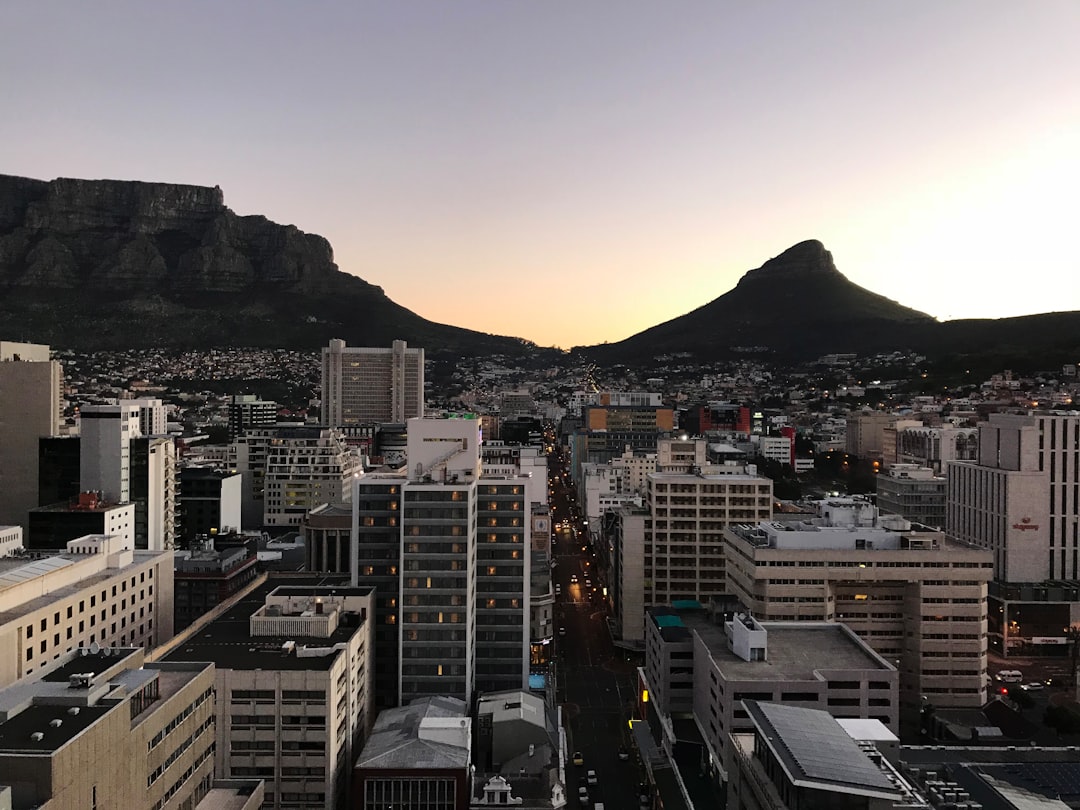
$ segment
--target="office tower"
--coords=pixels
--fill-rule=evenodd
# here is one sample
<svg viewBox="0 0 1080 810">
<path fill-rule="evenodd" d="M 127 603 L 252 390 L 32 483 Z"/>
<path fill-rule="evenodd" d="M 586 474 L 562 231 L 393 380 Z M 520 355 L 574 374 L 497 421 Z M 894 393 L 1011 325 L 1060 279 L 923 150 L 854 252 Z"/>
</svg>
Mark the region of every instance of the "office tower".
<svg viewBox="0 0 1080 810">
<path fill-rule="evenodd" d="M 409 349 L 405 341 L 395 340 L 390 349 L 347 347 L 343 340 L 335 339 L 322 352 L 322 422 L 329 427 L 343 427 L 368 423 L 402 422 L 424 416 L 424 349 Z"/>
<path fill-rule="evenodd" d="M 331 810 L 352 805 L 348 801 L 350 772 L 375 719 L 371 700 L 372 588 L 352 588 L 342 583 L 321 583 L 316 578 L 273 578 L 248 593 L 219 616 L 190 630 L 189 635 L 160 658 L 163 664 L 203 661 L 213 662 L 216 723 L 215 773 L 222 777 L 258 776 L 266 782 L 264 808 L 321 808 Z"/>
<path fill-rule="evenodd" d="M 36 550 L 63 550 L 69 541 L 90 534 L 117 536 L 130 548 L 136 548 L 135 527 L 135 505 L 131 503 L 117 504 L 101 500 L 97 492 L 83 492 L 70 501 L 47 505 L 30 510 L 25 547 Z"/>
<path fill-rule="evenodd" d="M 277 428 L 250 428 L 227 446 L 226 467 L 241 475 L 242 485 L 241 519 L 243 529 L 262 529 L 265 518 L 265 485 L 266 463 L 271 443 L 277 435 Z"/>
<path fill-rule="evenodd" d="M 267 450 L 264 483 L 264 505 L 263 526 L 299 526 L 308 511 L 322 504 L 348 502 L 351 498 L 351 481 L 363 473 L 363 458 L 348 446 L 339 430 L 316 427 L 277 427 Z"/>
<path fill-rule="evenodd" d="M 228 410 L 228 417 L 229 441 L 234 441 L 248 429 L 272 427 L 277 422 L 278 410 L 278 403 L 271 401 L 264 401 L 253 395 L 233 395 Z"/>
<path fill-rule="evenodd" d="M 80 646 L 142 646 L 149 650 L 169 640 L 173 634 L 173 552 L 137 551 L 115 537 L 92 535 L 70 541 L 58 554 L 30 560 L 0 559 L 0 687 L 39 670 Z"/>
<path fill-rule="evenodd" d="M 0 525 L 27 525 L 27 511 L 39 504 L 37 490 L 39 473 L 38 438 L 59 434 L 62 419 L 63 407 L 62 365 L 49 359 L 49 347 L 37 344 L 23 344 L 0 341 Z"/>
<path fill-rule="evenodd" d="M 906 723 L 914 724 L 924 701 L 940 707 L 977 708 L 986 701 L 986 593 L 992 573 L 992 556 L 977 546 L 952 541 L 939 531 L 917 530 L 900 517 L 880 516 L 869 501 L 848 498 L 819 502 L 819 516 L 803 521 L 747 524 L 730 527 L 723 533 L 730 590 L 744 608 L 763 621 L 842 621 L 901 671 L 901 704 Z"/>
<path fill-rule="evenodd" d="M 408 475 L 372 474 L 357 479 L 354 486 L 355 582 L 376 585 L 378 595 L 376 643 L 378 651 L 377 700 L 386 703 L 442 694 L 468 700 L 476 689 L 524 688 L 528 678 L 531 514 L 528 490 L 532 480 L 523 476 L 481 476 L 479 420 L 474 418 L 413 419 L 408 422 Z M 381 663 L 391 657 L 401 663 L 394 683 L 390 666 Z M 394 640 L 398 648 L 384 656 L 381 651 Z M 392 698 L 385 692 L 392 683 Z"/>
<path fill-rule="evenodd" d="M 6 807 L 75 808 L 170 808 L 254 810 L 262 805 L 263 789 L 260 779 L 215 782 L 213 775 L 215 750 L 214 665 L 206 663 L 161 664 L 144 661 L 142 649 L 93 647 L 66 652 L 45 671 L 0 691 L 0 800 Z"/>
<path fill-rule="evenodd" d="M 81 407 L 79 416 L 80 432 L 80 488 L 84 491 L 98 491 L 104 500 L 115 503 L 125 503 L 131 501 L 130 481 L 131 471 L 131 440 L 142 435 L 140 427 L 140 409 L 138 405 L 123 403 L 111 405 L 89 405 Z"/>
<path fill-rule="evenodd" d="M 882 513 L 898 515 L 914 523 L 939 529 L 945 527 L 946 479 L 934 472 L 933 468 L 906 463 L 893 465 L 877 478 L 877 505 Z"/>
<path fill-rule="evenodd" d="M 1080 413 L 1050 411 L 1021 414 L 992 414 L 987 422 L 979 424 L 978 463 L 952 461 L 947 468 L 946 530 L 952 536 L 988 549 L 994 554 L 994 578 L 989 591 L 989 640 L 992 649 L 1001 654 L 1052 655 L 1068 642 L 1067 628 L 1077 624 L 1080 596 L 1080 502 Z"/>
<path fill-rule="evenodd" d="M 191 467 L 181 470 L 179 475 L 178 522 L 178 541 L 188 544 L 200 536 L 210 536 L 239 530 L 241 526 L 242 493 L 242 476 L 237 473 L 232 473 L 210 468 Z"/>
</svg>

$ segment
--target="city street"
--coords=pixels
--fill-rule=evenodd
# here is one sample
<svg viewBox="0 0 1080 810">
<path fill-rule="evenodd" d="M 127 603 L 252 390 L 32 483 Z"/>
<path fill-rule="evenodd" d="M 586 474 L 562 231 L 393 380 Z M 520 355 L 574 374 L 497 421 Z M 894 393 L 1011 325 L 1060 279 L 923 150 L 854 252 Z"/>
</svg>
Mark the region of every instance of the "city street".
<svg viewBox="0 0 1080 810">
<path fill-rule="evenodd" d="M 628 739 L 628 721 L 633 703 L 634 668 L 612 644 L 605 621 L 605 605 L 599 594 L 603 592 L 590 557 L 573 526 L 583 525 L 569 492 L 559 479 L 552 486 L 553 521 L 556 526 L 553 579 L 562 589 L 556 599 L 555 613 L 558 701 L 563 705 L 569 753 L 580 752 L 585 760 L 580 767 L 567 762 L 567 775 L 570 806 L 577 806 L 578 788 L 590 768 L 596 771 L 599 783 L 588 788 L 591 805 L 602 801 L 606 808 L 633 808 L 638 806 L 638 785 L 642 777 Z M 551 475 L 561 475 L 563 471 L 552 456 Z M 630 758 L 623 762 L 618 755 L 621 746 L 630 752 Z M 592 580 L 592 587 L 586 586 L 586 580 Z"/>
</svg>

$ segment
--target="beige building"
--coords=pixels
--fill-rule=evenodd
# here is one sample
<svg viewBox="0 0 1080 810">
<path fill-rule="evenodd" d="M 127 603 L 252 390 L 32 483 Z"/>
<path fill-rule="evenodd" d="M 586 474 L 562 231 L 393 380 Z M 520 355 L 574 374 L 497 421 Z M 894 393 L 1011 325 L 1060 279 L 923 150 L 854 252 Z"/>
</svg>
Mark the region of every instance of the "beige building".
<svg viewBox="0 0 1080 810">
<path fill-rule="evenodd" d="M 390 348 L 348 347 L 344 340 L 334 339 L 322 351 L 322 423 L 330 427 L 341 427 L 371 423 L 398 423 L 424 416 L 425 388 L 424 349 L 409 348 L 404 340 L 395 340 Z"/>
<path fill-rule="evenodd" d="M 251 591 L 219 615 L 178 638 L 161 657 L 168 663 L 208 661 L 215 663 L 216 725 L 215 773 L 223 779 L 254 778 L 266 780 L 265 808 L 340 808 L 347 799 L 349 772 L 373 724 L 373 644 L 374 588 L 316 584 L 317 579 L 282 579 L 273 579 Z"/>
<path fill-rule="evenodd" d="M 91 535 L 69 542 L 65 552 L 31 559 L 0 559 L 0 688 L 34 673 L 81 646 L 153 648 L 173 637 L 173 553 L 130 549 L 130 544 L 113 536 Z"/>
<path fill-rule="evenodd" d="M 0 526 L 0 558 L 8 557 L 17 552 L 23 549 L 23 534 L 21 526 Z"/>
<path fill-rule="evenodd" d="M 987 584 L 992 576 L 992 557 L 983 549 L 949 540 L 942 532 L 912 531 L 909 523 L 892 515 L 879 517 L 872 504 L 856 499 L 839 499 L 819 503 L 819 518 L 789 523 L 770 522 L 730 527 L 725 533 L 730 589 L 744 607 L 762 621 L 842 621 L 900 671 L 901 703 L 909 722 L 921 707 L 923 698 L 938 707 L 980 707 L 986 702 L 987 626 Z"/>
<path fill-rule="evenodd" d="M 38 438 L 59 435 L 63 411 L 63 379 L 61 363 L 49 359 L 49 347 L 37 344 L 23 344 L 0 341 L 0 525 L 20 525 L 25 529 L 28 525 L 28 511 L 38 505 Z"/>
<path fill-rule="evenodd" d="M 723 538 L 723 530 L 732 523 L 755 522 L 772 518 L 772 480 L 762 476 L 740 473 L 717 475 L 653 473 L 647 476 L 646 507 L 651 514 L 652 532 L 644 541 L 643 605 L 665 605 L 677 600 L 697 600 L 705 602 L 723 599 L 727 592 Z"/>
<path fill-rule="evenodd" d="M 704 739 L 711 768 L 725 781 L 730 767 L 731 735 L 753 729 L 743 700 L 767 701 L 824 710 L 836 717 L 877 719 L 895 732 L 898 728 L 898 682 L 896 669 L 843 624 L 829 623 L 760 622 L 741 613 L 721 625 L 700 609 L 651 608 L 646 619 L 646 665 L 644 673 L 647 701 L 661 717 L 693 717 Z"/>
<path fill-rule="evenodd" d="M 215 783 L 213 776 L 215 746 L 214 667 L 210 663 L 144 664 L 142 649 L 100 648 L 96 646 L 67 652 L 43 670 L 0 691 L 0 802 L 7 793 L 8 807 L 34 807 L 43 810 L 64 810 L 68 808 L 146 808 L 150 810 L 171 810 L 175 808 L 253 810 L 261 805 L 262 787 L 258 781 Z"/>
<path fill-rule="evenodd" d="M 351 498 L 352 478 L 363 474 L 363 457 L 346 444 L 344 435 L 340 431 L 315 427 L 277 428 L 267 452 L 264 482 L 265 490 L 263 524 L 267 526 L 300 526 L 308 511 L 322 504 L 348 502 Z"/>
<path fill-rule="evenodd" d="M 883 455 L 884 441 L 884 429 L 894 423 L 897 417 L 891 414 L 875 412 L 861 412 L 850 416 L 847 421 L 846 436 L 846 452 L 861 458 L 870 459 L 881 459 Z"/>
</svg>

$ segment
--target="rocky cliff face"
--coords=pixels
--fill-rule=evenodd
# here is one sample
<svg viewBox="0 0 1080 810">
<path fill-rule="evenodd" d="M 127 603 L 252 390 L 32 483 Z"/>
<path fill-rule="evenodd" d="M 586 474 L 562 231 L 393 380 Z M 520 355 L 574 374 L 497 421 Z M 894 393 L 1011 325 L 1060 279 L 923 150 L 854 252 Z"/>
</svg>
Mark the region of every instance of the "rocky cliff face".
<svg viewBox="0 0 1080 810">
<path fill-rule="evenodd" d="M 208 346 L 225 345 L 313 348 L 336 336 L 354 344 L 385 345 L 397 337 L 435 349 L 441 346 L 460 351 L 521 351 L 522 342 L 431 323 L 389 300 L 380 288 L 338 270 L 328 240 L 258 216 L 238 216 L 225 206 L 222 189 L 173 184 L 63 178 L 50 181 L 0 175 L 0 336 L 53 343 L 62 347 Z"/>
</svg>

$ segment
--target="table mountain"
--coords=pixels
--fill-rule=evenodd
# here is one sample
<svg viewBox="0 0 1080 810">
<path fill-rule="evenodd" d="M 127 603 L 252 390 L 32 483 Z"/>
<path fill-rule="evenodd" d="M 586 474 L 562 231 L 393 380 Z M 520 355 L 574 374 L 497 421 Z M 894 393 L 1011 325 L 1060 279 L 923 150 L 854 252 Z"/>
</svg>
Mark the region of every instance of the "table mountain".
<svg viewBox="0 0 1080 810">
<path fill-rule="evenodd" d="M 387 346 L 397 338 L 436 352 L 443 350 L 465 354 L 522 352 L 524 342 L 430 322 L 389 299 L 379 287 L 337 269 L 328 240 L 258 216 L 239 216 L 225 206 L 221 188 L 130 181 L 62 179 L 47 181 L 0 175 L 0 333 L 7 339 L 32 341 L 85 350 L 97 348 L 255 346 L 313 349 L 338 336 L 355 345 Z"/>
</svg>

